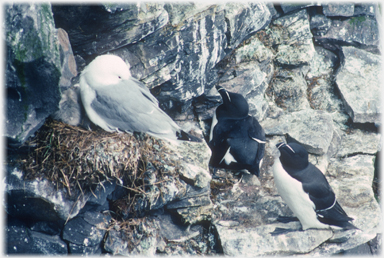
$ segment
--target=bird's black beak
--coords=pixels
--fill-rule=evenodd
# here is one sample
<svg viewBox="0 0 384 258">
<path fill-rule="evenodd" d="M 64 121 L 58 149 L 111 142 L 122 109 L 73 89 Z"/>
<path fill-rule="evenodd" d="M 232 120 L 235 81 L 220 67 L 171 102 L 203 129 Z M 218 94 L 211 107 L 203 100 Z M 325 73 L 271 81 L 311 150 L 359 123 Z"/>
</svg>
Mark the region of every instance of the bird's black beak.
<svg viewBox="0 0 384 258">
<path fill-rule="evenodd" d="M 228 93 L 224 88 L 220 86 L 216 86 L 217 91 L 218 91 L 222 98 L 224 103 L 228 103 L 231 102 L 231 99 Z"/>
</svg>

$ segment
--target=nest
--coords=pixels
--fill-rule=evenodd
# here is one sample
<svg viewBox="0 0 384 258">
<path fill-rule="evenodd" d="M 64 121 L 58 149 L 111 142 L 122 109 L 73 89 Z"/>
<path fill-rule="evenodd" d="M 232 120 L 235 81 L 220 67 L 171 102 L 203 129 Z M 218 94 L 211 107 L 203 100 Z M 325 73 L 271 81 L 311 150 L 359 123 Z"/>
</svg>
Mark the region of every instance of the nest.
<svg viewBox="0 0 384 258">
<path fill-rule="evenodd" d="M 49 179 L 58 188 L 64 188 L 70 197 L 86 191 L 91 191 L 99 184 L 105 181 L 116 180 L 125 188 L 129 190 L 129 196 L 119 202 L 123 206 L 132 206 L 137 194 L 144 195 L 148 186 L 146 178 L 148 171 L 155 174 L 156 182 L 151 182 L 152 185 L 167 180 L 171 177 L 178 177 L 177 169 L 169 170 L 170 166 L 177 167 L 177 161 L 171 159 L 171 152 L 162 141 L 145 134 L 109 133 L 102 130 L 89 131 L 53 120 L 48 120 L 27 144 L 35 147 L 21 163 L 25 181 L 40 178 Z"/>
</svg>

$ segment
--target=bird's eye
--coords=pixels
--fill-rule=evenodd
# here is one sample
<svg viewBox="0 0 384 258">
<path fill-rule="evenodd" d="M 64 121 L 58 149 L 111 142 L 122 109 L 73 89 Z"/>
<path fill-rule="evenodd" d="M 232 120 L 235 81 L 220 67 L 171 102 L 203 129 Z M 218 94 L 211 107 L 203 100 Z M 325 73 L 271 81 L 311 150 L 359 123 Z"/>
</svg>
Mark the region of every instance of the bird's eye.
<svg viewBox="0 0 384 258">
<path fill-rule="evenodd" d="M 119 79 L 121 79 L 121 76 L 118 76 Z"/>
</svg>

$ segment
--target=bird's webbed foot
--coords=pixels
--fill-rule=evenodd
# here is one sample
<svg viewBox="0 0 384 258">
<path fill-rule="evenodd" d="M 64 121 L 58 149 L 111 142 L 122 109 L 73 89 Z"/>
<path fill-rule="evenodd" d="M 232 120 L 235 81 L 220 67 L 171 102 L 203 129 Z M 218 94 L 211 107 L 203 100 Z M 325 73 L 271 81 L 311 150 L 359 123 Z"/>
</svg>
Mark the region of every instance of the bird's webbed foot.
<svg viewBox="0 0 384 258">
<path fill-rule="evenodd" d="M 274 231 L 269 233 L 273 236 L 281 235 L 282 234 L 286 234 L 290 232 L 300 231 L 296 229 L 286 228 L 284 228 L 276 227 Z"/>
<path fill-rule="evenodd" d="M 287 223 L 295 221 L 299 221 L 300 220 L 296 217 L 284 216 L 278 216 L 277 219 L 278 222 Z"/>
</svg>

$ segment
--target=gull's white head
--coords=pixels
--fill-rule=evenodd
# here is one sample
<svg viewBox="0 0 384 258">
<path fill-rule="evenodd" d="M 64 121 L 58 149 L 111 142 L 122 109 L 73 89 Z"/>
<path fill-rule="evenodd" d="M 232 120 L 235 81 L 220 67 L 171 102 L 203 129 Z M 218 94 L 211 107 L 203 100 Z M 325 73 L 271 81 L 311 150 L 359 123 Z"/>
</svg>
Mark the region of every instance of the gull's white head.
<svg viewBox="0 0 384 258">
<path fill-rule="evenodd" d="M 113 55 L 106 54 L 96 57 L 83 71 L 81 75 L 86 82 L 89 86 L 94 87 L 114 85 L 120 82 L 120 81 L 130 79 L 131 75 L 129 68 L 129 65 L 124 62 L 120 57 Z"/>
</svg>

